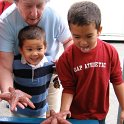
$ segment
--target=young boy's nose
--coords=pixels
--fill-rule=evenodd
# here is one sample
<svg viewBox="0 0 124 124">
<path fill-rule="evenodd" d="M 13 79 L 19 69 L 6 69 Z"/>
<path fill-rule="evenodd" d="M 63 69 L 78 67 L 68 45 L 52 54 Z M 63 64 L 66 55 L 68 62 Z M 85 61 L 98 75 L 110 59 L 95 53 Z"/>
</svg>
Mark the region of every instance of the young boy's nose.
<svg viewBox="0 0 124 124">
<path fill-rule="evenodd" d="M 39 52 L 35 51 L 31 54 L 34 55 L 38 55 L 38 53 Z"/>
</svg>

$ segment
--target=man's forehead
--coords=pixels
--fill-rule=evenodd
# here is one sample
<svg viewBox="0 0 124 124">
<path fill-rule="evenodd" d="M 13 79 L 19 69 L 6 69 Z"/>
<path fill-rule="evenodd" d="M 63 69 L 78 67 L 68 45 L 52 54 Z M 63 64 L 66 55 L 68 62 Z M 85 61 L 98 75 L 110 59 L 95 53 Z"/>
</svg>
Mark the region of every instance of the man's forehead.
<svg viewBox="0 0 124 124">
<path fill-rule="evenodd" d="M 41 3 L 45 2 L 47 0 L 21 0 L 22 2 L 27 3 L 32 3 L 36 2 Z"/>
</svg>

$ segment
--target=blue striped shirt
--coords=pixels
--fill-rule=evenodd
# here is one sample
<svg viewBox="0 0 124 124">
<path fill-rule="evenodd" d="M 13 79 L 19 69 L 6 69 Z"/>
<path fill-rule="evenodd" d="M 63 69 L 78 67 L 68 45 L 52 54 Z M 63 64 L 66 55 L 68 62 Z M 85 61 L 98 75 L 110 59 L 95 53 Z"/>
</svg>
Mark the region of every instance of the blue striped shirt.
<svg viewBox="0 0 124 124">
<path fill-rule="evenodd" d="M 28 116 L 39 116 L 44 114 L 48 109 L 48 104 L 46 100 L 46 98 L 48 94 L 48 89 L 49 85 L 53 72 L 54 69 L 53 68 L 54 64 L 49 56 L 46 56 L 46 57 L 48 60 L 48 62 L 45 62 L 43 66 L 35 69 L 33 69 L 30 65 L 26 64 L 22 64 L 21 59 L 21 55 L 16 55 L 18 56 L 15 56 L 13 64 L 14 82 L 14 87 L 17 89 L 19 89 L 31 95 L 32 97 L 31 101 L 33 102 L 36 108 L 34 109 L 30 108 L 29 106 L 24 109 L 22 109 L 18 107 L 17 109 L 17 113 L 22 114 Z M 33 74 L 32 76 L 32 72 L 33 70 Z M 32 77 L 33 75 L 33 79 L 32 81 Z"/>
</svg>

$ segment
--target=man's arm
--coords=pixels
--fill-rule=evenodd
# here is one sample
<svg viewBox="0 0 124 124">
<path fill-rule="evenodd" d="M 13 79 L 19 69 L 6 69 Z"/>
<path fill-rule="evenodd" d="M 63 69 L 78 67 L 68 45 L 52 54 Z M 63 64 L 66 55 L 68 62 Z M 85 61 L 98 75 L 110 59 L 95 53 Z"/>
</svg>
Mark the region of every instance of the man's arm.
<svg viewBox="0 0 124 124">
<path fill-rule="evenodd" d="M 29 105 L 30 107 L 35 108 L 34 104 L 30 101 L 31 96 L 19 90 L 15 90 L 13 87 L 13 69 L 12 64 L 13 66 L 13 60 L 14 58 L 13 53 L 5 52 L 0 52 L 0 89 L 2 93 L 1 95 L 0 93 L 0 98 L 4 100 L 7 100 L 9 103 L 11 107 L 11 110 L 14 111 L 17 105 L 21 107 L 21 108 L 25 108 L 25 106 Z M 8 92 L 9 93 L 4 93 L 4 92 Z"/>
<path fill-rule="evenodd" d="M 8 92 L 9 88 L 9 87 L 13 87 L 13 77 L 12 70 L 13 56 L 14 58 L 13 53 L 7 52 L 0 52 L 0 88 L 1 92 Z"/>
</svg>

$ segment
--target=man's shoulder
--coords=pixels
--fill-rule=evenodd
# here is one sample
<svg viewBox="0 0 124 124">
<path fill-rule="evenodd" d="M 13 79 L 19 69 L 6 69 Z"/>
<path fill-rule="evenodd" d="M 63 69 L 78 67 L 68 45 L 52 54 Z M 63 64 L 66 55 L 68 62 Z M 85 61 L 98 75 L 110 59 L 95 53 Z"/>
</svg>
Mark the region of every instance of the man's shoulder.
<svg viewBox="0 0 124 124">
<path fill-rule="evenodd" d="M 0 18 L 3 20 L 7 18 L 9 19 L 10 18 L 14 18 L 12 17 L 16 14 L 17 10 L 15 3 L 14 3 L 10 6 L 2 13 Z"/>
<path fill-rule="evenodd" d="M 55 22 L 56 19 L 60 19 L 60 15 L 51 7 L 50 6 L 46 6 L 43 14 L 43 18 L 45 19 L 49 18 L 50 19 L 54 19 Z"/>
<path fill-rule="evenodd" d="M 56 14 L 57 12 L 50 6 L 46 6 L 44 12 L 46 14 Z"/>
</svg>

